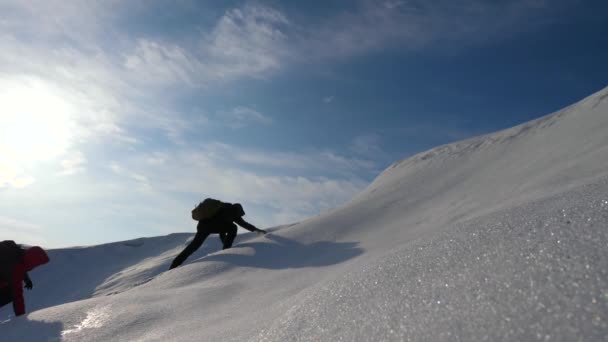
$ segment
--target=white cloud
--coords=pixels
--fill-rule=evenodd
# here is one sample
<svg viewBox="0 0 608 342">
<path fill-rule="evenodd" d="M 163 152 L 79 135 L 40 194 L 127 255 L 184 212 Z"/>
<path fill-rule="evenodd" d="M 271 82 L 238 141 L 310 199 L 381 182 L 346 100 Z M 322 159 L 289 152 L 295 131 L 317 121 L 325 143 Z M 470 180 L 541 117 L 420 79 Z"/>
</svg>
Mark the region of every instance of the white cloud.
<svg viewBox="0 0 608 342">
<path fill-rule="evenodd" d="M 182 143 L 181 136 L 193 123 L 184 121 L 184 115 L 173 111 L 164 89 L 186 85 L 190 87 L 208 86 L 214 82 L 234 80 L 245 77 L 264 77 L 290 64 L 328 59 L 345 58 L 393 45 L 403 45 L 415 48 L 433 42 L 445 40 L 473 40 L 515 30 L 514 26 L 534 14 L 543 13 L 548 6 L 539 6 L 537 1 L 518 1 L 507 4 L 493 4 L 472 0 L 457 6 L 448 1 L 425 2 L 419 1 L 358 1 L 350 8 L 316 23 L 294 22 L 281 10 L 252 2 L 228 10 L 206 31 L 201 29 L 196 37 L 180 40 L 159 36 L 135 36 L 121 29 L 117 19 L 128 17 L 131 7 L 144 6 L 139 2 L 129 4 L 116 1 L 94 3 L 51 1 L 33 5 L 29 2 L 9 1 L 2 5 L 8 15 L 3 16 L 0 25 L 0 75 L 32 75 L 44 80 L 50 80 L 67 95 L 62 97 L 77 109 L 74 119 L 78 141 L 93 141 L 110 137 L 113 141 L 131 145 L 140 142 L 127 128 L 132 125 L 154 128 L 161 127 L 173 142 Z M 271 122 L 268 117 L 244 107 L 233 111 L 235 117 L 244 117 L 259 123 Z M 322 100 L 330 104 L 335 97 L 329 96 Z M 30 22 L 38 23 L 33 29 Z"/>
<path fill-rule="evenodd" d="M 162 165 L 166 163 L 169 158 L 168 154 L 159 152 L 154 152 L 156 153 L 151 153 L 153 154 L 145 159 L 145 160 L 147 164 L 155 166 L 156 165 Z"/>
<path fill-rule="evenodd" d="M 404 47 L 415 50 L 432 45 L 450 53 L 457 47 L 511 35 L 535 27 L 535 18 L 542 15 L 546 20 L 555 10 L 551 7 L 562 8 L 564 2 L 554 3 L 552 7 L 546 6 L 543 1 L 521 0 L 500 3 L 472 0 L 455 3 L 444 0 L 432 1 L 362 0 L 346 4 L 345 9 L 324 19 L 311 22 L 293 22 L 286 13 L 275 8 L 257 3 L 249 3 L 226 11 L 207 32 L 203 32 L 199 38 L 199 44 L 193 46 L 190 41 L 181 44 L 156 38 L 141 38 L 136 42 L 134 51 L 126 55 L 124 65 L 130 70 L 135 71 L 139 79 L 156 84 L 172 85 L 178 82 L 192 86 L 205 86 L 218 81 L 227 81 L 250 77 L 263 78 L 271 73 L 294 63 L 304 63 L 347 58 L 389 47 Z M 324 99 L 327 104 L 334 99 L 330 96 Z"/>
<path fill-rule="evenodd" d="M 151 83 L 162 86 L 169 86 L 178 83 L 184 83 L 192 85 L 198 82 L 202 74 L 203 65 L 193 56 L 186 50 L 178 46 L 166 43 L 164 44 L 146 39 L 140 39 L 137 43 L 134 53 L 126 57 L 125 63 L 125 67 L 138 75 L 139 82 L 146 83 Z"/>
<path fill-rule="evenodd" d="M 284 14 L 279 11 L 269 7 L 251 4 L 227 11 L 204 42 L 204 53 L 210 57 L 215 62 L 210 68 L 210 73 L 218 78 L 232 78 L 242 76 L 261 76 L 269 71 L 275 70 L 282 66 L 284 56 L 287 52 L 287 36 L 283 28 L 290 23 Z"/>
<path fill-rule="evenodd" d="M 122 174 L 123 170 L 122 166 L 121 166 L 117 163 L 116 162 L 112 162 L 109 167 L 115 174 Z"/>
<path fill-rule="evenodd" d="M 0 216 L 0 236 L 2 236 L 2 240 L 8 239 L 13 240 L 18 244 L 37 245 L 43 245 L 47 242 L 41 236 L 42 227 L 39 225 L 22 221 L 7 217 Z"/>
<path fill-rule="evenodd" d="M 86 168 L 85 167 L 87 160 L 83 153 L 79 151 L 75 151 L 70 154 L 67 158 L 61 161 L 61 165 L 63 169 L 60 174 L 66 176 L 84 172 Z"/>
<path fill-rule="evenodd" d="M 35 171 L 37 166 L 60 167 L 62 171 L 49 173 L 38 172 L 36 178 L 47 177 L 54 175 L 69 176 L 83 171 L 87 160 L 83 152 L 75 150 L 82 144 L 100 142 L 116 144 L 133 144 L 138 141 L 129 135 L 118 123 L 119 118 L 118 113 L 109 111 L 114 104 L 104 100 L 105 93 L 93 82 L 80 85 L 78 81 L 69 79 L 75 71 L 68 66 L 60 72 L 51 71 L 41 76 L 0 76 L 0 99 L 6 91 L 9 100 L 0 101 L 0 160 L 0 187 L 22 188 L 33 184 L 35 180 L 31 173 Z M 35 48 L 27 51 L 34 54 Z"/>
<path fill-rule="evenodd" d="M 385 152 L 381 149 L 382 138 L 379 134 L 372 133 L 356 136 L 351 145 L 351 150 L 359 155 L 370 157 L 376 157 L 373 159 L 378 159 L 378 157 L 385 157 Z"/>
<path fill-rule="evenodd" d="M 75 126 L 72 130 L 75 140 L 89 140 L 101 136 L 125 137 L 125 133 L 120 125 L 121 115 L 133 111 L 133 107 L 128 98 L 134 91 L 125 82 L 109 57 L 100 52 L 92 54 L 85 51 L 61 46 L 48 47 L 43 44 L 39 45 L 17 39 L 14 35 L 0 34 L 0 66 L 0 80 L 5 83 L 13 83 L 13 89 L 27 80 L 36 80 L 36 84 L 43 84 L 48 93 L 54 93 L 71 111 L 70 120 Z"/>
<path fill-rule="evenodd" d="M 137 40 L 135 49 L 125 56 L 124 66 L 137 74 L 139 79 L 158 85 L 173 85 L 178 82 L 192 86 L 208 85 L 212 82 L 233 80 L 245 77 L 262 78 L 290 64 L 352 57 L 390 46 L 400 46 L 412 49 L 419 49 L 438 42 L 447 47 L 443 51 L 451 51 L 451 46 L 465 45 L 495 37 L 507 36 L 533 26 L 533 16 L 550 12 L 548 7 L 539 5 L 538 1 L 522 0 L 504 3 L 490 3 L 479 0 L 471 0 L 456 4 L 449 1 L 403 1 L 395 0 L 381 1 L 363 0 L 351 3 L 351 7 L 325 19 L 312 24 L 304 22 L 292 22 L 285 13 L 275 8 L 255 3 L 249 3 L 226 11 L 206 33 L 202 33 L 198 45 L 179 45 L 173 42 L 156 38 L 141 38 Z M 334 97 L 328 97 L 323 101 L 330 102 Z"/>
<path fill-rule="evenodd" d="M 240 147 L 218 143 L 208 143 L 202 149 L 198 150 L 198 156 L 215 159 L 209 163 L 215 163 L 219 162 L 223 164 L 233 165 L 237 164 L 244 168 L 254 167 L 268 169 L 278 169 L 285 173 L 296 172 L 319 175 L 325 175 L 329 173 L 346 177 L 352 177 L 363 172 L 375 173 L 377 166 L 374 162 L 366 159 L 352 158 L 345 157 L 330 151 L 290 152 L 274 152 L 252 148 Z"/>
<path fill-rule="evenodd" d="M 246 126 L 250 124 L 258 124 L 269 125 L 274 121 L 269 117 L 251 108 L 243 106 L 238 106 L 227 112 L 220 113 L 221 117 L 226 121 L 227 125 L 233 128 L 241 128 Z"/>
<path fill-rule="evenodd" d="M 0 158 L 0 190 L 4 187 L 8 186 L 16 188 L 23 188 L 35 182 L 35 178 L 25 173 L 22 169 L 17 167 L 13 162 L 3 161 Z"/>
<path fill-rule="evenodd" d="M 455 49 L 504 37 L 508 37 L 551 22 L 551 15 L 576 2 L 566 0 L 552 2 L 552 6 L 543 6 L 543 2 L 524 0 L 501 2 L 492 2 L 480 0 L 454 1 L 445 0 L 429 1 L 386 1 L 363 0 L 354 2 L 354 6 L 315 25 L 304 26 L 291 48 L 294 58 L 308 62 L 329 59 L 340 59 L 361 55 L 378 50 L 393 47 L 400 47 L 415 50 L 432 47 L 437 51 L 453 53 Z"/>
<path fill-rule="evenodd" d="M 200 37 L 199 47 L 180 46 L 170 42 L 147 38 L 138 40 L 134 51 L 125 56 L 124 66 L 138 75 L 138 78 L 146 83 L 150 82 L 162 86 L 173 85 L 179 82 L 192 86 L 206 85 L 214 81 L 226 81 L 246 77 L 263 77 L 270 72 L 282 67 L 289 50 L 287 36 L 284 32 L 284 27 L 288 26 L 289 22 L 284 14 L 272 8 L 260 5 L 249 4 L 240 8 L 236 8 L 226 11 L 209 32 Z"/>
<path fill-rule="evenodd" d="M 176 153 L 161 153 L 141 154 L 136 157 L 123 160 L 111 166 L 116 173 L 132 179 L 134 173 L 129 170 L 139 168 L 145 164 L 146 181 L 150 186 L 149 191 L 159 196 L 172 193 L 191 194 L 191 198 L 215 197 L 229 201 L 237 201 L 260 207 L 273 208 L 265 212 L 264 223 L 270 225 L 289 222 L 280 219 L 301 219 L 340 205 L 351 199 L 367 185 L 367 182 L 354 175 L 360 172 L 355 168 L 362 167 L 358 162 L 327 152 L 304 154 L 300 155 L 293 153 L 268 153 L 221 144 L 209 144 L 198 148 L 182 149 Z M 333 175 L 327 177 L 327 170 Z M 291 166 L 290 172 L 285 170 Z"/>
<path fill-rule="evenodd" d="M 0 22 L 0 27 L 3 32 L 18 32 L 36 42 L 45 42 L 49 43 L 56 42 L 57 37 L 63 37 L 80 46 L 91 48 L 95 48 L 96 44 L 94 37 L 106 34 L 114 28 L 110 25 L 115 15 L 125 9 L 125 5 L 118 0 L 98 1 L 73 1 L 53 0 L 37 1 L 3 0 L 0 6 L 0 13 L 4 13 Z"/>
<path fill-rule="evenodd" d="M 129 169 L 114 161 L 110 163 L 109 168 L 117 175 L 126 177 L 128 179 L 138 183 L 143 187 L 137 189 L 142 190 L 148 191 L 150 189 L 150 185 L 148 177 L 139 172 L 135 172 Z"/>
<path fill-rule="evenodd" d="M 238 201 L 275 207 L 273 214 L 289 212 L 294 212 L 294 208 L 308 208 L 304 210 L 298 210 L 299 218 L 312 215 L 326 209 L 338 206 L 351 199 L 367 185 L 364 181 L 353 179 L 340 179 L 312 178 L 301 176 L 260 175 L 242 168 L 234 168 L 223 166 L 216 166 L 205 163 L 194 163 L 181 159 L 171 164 L 183 166 L 178 170 L 165 170 L 162 175 L 172 178 L 160 180 L 157 184 L 166 184 L 166 191 L 176 191 L 196 194 L 203 197 L 214 196 L 231 201 Z M 289 223 L 273 221 L 267 224 Z"/>
<path fill-rule="evenodd" d="M 105 82 L 110 79 L 136 83 L 140 86 L 171 86 L 181 83 L 193 86 L 207 85 L 211 82 L 249 77 L 263 77 L 293 62 L 308 62 L 321 59 L 350 57 L 392 45 L 399 45 L 416 48 L 438 41 L 477 41 L 503 34 L 508 35 L 531 26 L 535 15 L 551 13 L 551 8 L 541 1 L 523 0 L 500 3 L 493 3 L 477 0 L 454 3 L 450 1 L 377 1 L 365 0 L 349 3 L 351 7 L 323 20 L 312 22 L 292 22 L 285 13 L 275 8 L 255 3 L 249 3 L 226 11 L 209 29 L 199 28 L 198 44 L 192 44 L 193 38 L 178 40 L 154 36 L 132 36 L 126 31 L 121 31 L 120 18 L 138 19 L 133 9 L 146 5 L 141 2 L 69 2 L 53 0 L 34 4 L 29 2 L 9 1 L 4 4 L 6 14 L 0 24 L 5 40 L 25 36 L 38 38 L 30 42 L 39 47 L 38 59 L 34 53 L 3 53 L 5 60 L 9 55 L 35 69 L 56 65 L 55 72 L 100 77 L 98 69 L 106 73 Z M 74 45 L 80 51 L 75 61 Z M 120 49 L 133 46 L 133 50 L 124 52 Z M 107 41 L 115 42 L 110 46 L 102 46 Z M 112 66 L 117 58 L 122 61 Z"/>
</svg>

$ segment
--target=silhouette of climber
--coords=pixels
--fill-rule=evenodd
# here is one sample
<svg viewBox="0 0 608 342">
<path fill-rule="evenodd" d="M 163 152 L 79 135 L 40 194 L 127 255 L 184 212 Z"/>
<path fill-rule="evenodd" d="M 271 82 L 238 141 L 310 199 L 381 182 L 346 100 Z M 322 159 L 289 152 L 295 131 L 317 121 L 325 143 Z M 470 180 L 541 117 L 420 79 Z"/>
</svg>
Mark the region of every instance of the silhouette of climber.
<svg viewBox="0 0 608 342">
<path fill-rule="evenodd" d="M 266 231 L 259 229 L 247 222 L 242 218 L 245 214 L 242 205 L 238 203 L 233 204 L 229 203 L 223 203 L 219 210 L 212 217 L 200 220 L 197 226 L 197 232 L 194 238 L 190 243 L 172 262 L 170 269 L 178 267 L 193 253 L 200 247 L 208 236 L 215 233 L 220 235 L 220 239 L 223 244 L 223 249 L 230 248 L 237 234 L 238 229 L 235 223 L 248 230 L 254 232 L 260 232 L 266 234 Z"/>
</svg>

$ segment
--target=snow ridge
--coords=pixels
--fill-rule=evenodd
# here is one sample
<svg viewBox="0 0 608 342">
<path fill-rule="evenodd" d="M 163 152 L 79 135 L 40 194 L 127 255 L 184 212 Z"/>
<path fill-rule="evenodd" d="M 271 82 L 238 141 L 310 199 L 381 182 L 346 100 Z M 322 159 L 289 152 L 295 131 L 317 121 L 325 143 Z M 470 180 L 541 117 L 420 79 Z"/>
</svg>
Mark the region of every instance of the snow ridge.
<svg viewBox="0 0 608 342">
<path fill-rule="evenodd" d="M 608 240 L 608 98 L 608 88 L 554 114 L 499 132 L 442 146 L 397 163 L 383 172 L 369 187 L 345 206 L 293 225 L 273 229 L 269 236 L 239 235 L 233 248 L 221 251 L 217 238 L 212 238 L 180 268 L 167 272 L 168 264 L 193 234 L 180 234 L 95 246 L 51 251 L 51 263 L 31 273 L 37 287 L 26 297 L 29 309 L 42 308 L 24 318 L 4 320 L 10 311 L 5 307 L 0 312 L 0 335 L 10 341 L 171 341 L 410 340 L 456 341 L 481 340 L 604 340 L 608 334 L 608 262 L 605 250 Z"/>
</svg>

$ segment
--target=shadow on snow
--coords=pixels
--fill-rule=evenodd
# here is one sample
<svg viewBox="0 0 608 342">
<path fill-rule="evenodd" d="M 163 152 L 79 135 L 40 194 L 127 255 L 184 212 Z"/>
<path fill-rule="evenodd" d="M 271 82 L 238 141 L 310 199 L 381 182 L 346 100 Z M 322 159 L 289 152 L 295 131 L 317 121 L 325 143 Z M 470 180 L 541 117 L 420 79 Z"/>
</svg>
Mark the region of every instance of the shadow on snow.
<svg viewBox="0 0 608 342">
<path fill-rule="evenodd" d="M 271 242 L 258 241 L 241 243 L 232 247 L 233 249 L 237 250 L 241 248 L 253 248 L 255 255 L 246 255 L 230 253 L 230 249 L 223 253 L 210 255 L 194 262 L 219 261 L 236 266 L 243 267 L 249 267 L 271 269 L 279 269 L 326 266 L 340 263 L 355 257 L 363 253 L 363 249 L 359 247 L 357 242 L 336 242 L 322 241 L 309 244 L 305 244 L 273 234 L 269 234 L 264 237 Z"/>
<path fill-rule="evenodd" d="M 0 323 L 0 334 L 2 337 L 2 341 L 47 341 L 52 342 L 57 341 L 61 341 L 63 326 L 62 322 L 48 322 L 32 320 L 20 317 L 18 318 L 14 318 L 10 321 L 4 323 Z"/>
</svg>

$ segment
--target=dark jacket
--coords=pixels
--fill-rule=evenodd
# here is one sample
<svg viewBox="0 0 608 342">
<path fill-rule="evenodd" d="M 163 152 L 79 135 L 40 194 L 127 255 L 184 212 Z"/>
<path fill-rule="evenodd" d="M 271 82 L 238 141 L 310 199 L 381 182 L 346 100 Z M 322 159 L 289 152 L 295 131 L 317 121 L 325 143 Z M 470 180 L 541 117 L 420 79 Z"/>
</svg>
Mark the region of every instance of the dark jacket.
<svg viewBox="0 0 608 342">
<path fill-rule="evenodd" d="M 0 278 L 0 289 L 8 287 L 11 293 L 15 315 L 18 316 L 25 314 L 25 304 L 23 294 L 23 282 L 28 277 L 27 273 L 36 267 L 50 262 L 48 256 L 42 248 L 36 246 L 24 249 L 21 248 L 12 241 L 3 241 L 0 247 Z"/>
<path fill-rule="evenodd" d="M 199 221 L 198 230 L 203 229 L 213 233 L 218 233 L 230 228 L 235 223 L 244 228 L 250 231 L 258 231 L 259 229 L 244 220 L 243 217 L 245 213 L 242 207 L 239 203 L 233 204 L 229 203 L 225 203 L 222 207 L 213 217 Z"/>
</svg>

